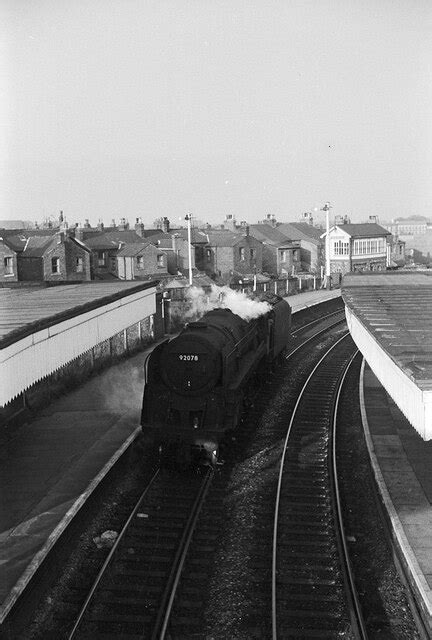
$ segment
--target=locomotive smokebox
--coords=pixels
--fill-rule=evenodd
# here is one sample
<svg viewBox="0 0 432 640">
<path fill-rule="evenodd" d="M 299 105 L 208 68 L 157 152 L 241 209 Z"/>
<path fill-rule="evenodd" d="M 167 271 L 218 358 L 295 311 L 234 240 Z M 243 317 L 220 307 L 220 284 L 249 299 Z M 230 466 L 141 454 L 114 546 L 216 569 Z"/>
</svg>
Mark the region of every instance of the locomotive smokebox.
<svg viewBox="0 0 432 640">
<path fill-rule="evenodd" d="M 161 371 L 163 379 L 168 388 L 180 395 L 200 395 L 207 392 L 217 384 L 221 374 L 222 365 L 220 352 L 206 334 L 206 329 L 191 335 L 181 335 L 169 343 L 161 358 Z"/>
</svg>

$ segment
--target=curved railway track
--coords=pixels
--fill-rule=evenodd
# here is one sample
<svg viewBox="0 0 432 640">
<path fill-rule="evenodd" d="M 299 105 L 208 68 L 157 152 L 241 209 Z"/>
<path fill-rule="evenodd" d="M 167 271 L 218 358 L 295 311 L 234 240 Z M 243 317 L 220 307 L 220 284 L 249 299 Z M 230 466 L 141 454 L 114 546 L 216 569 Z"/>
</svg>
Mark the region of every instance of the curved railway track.
<svg viewBox="0 0 432 640">
<path fill-rule="evenodd" d="M 342 637 L 367 638 L 350 567 L 342 520 L 338 489 L 334 436 L 339 395 L 345 372 L 355 353 L 355 348 L 348 333 L 327 350 L 310 374 L 297 400 L 288 428 L 283 450 L 277 487 L 273 539 L 272 584 L 272 638 L 276 638 Z"/>
<path fill-rule="evenodd" d="M 343 369 L 355 351 L 350 337 L 335 343 L 345 331 L 343 309 L 295 327 L 294 345 L 281 366 L 257 394 L 229 449 L 225 465 L 215 474 L 193 477 L 160 475 L 143 494 L 88 597 L 75 625 L 68 619 L 56 638 L 87 638 L 240 638 L 365 638 L 362 622 L 358 623 L 346 589 L 351 581 L 345 574 L 341 537 L 338 531 L 333 484 L 329 468 L 333 458 L 330 429 Z M 279 497 L 277 521 L 272 518 L 272 503 L 276 492 Z M 273 467 L 285 442 L 282 471 Z M 242 600 L 249 589 L 246 606 L 236 596 L 241 593 Z M 245 471 L 236 476 L 235 470 L 244 464 Z M 321 358 L 316 372 L 311 374 L 317 359 Z"/>
<path fill-rule="evenodd" d="M 81 638 L 148 638 L 163 640 L 166 636 L 184 563 L 213 474 L 212 469 L 207 469 L 204 475 L 190 478 L 167 476 L 157 472 L 139 499 L 99 573 L 68 636 L 69 640 Z M 187 614 L 179 609 L 176 614 L 183 616 L 182 625 L 187 628 Z M 192 614 L 190 624 L 194 625 Z"/>
</svg>

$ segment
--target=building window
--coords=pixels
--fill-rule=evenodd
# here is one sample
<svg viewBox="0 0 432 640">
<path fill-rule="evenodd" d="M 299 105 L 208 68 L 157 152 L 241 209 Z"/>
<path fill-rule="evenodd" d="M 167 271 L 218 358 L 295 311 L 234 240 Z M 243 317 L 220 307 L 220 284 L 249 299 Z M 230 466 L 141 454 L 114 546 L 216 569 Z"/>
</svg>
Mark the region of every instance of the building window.
<svg viewBox="0 0 432 640">
<path fill-rule="evenodd" d="M 77 259 L 76 257 L 76 272 L 83 272 L 83 259 L 82 257 L 78 257 Z"/>
<path fill-rule="evenodd" d="M 12 275 L 13 273 L 13 258 L 11 257 L 5 257 L 4 260 L 4 274 L 7 275 Z"/>
<path fill-rule="evenodd" d="M 385 241 L 382 237 L 377 239 L 368 239 L 354 240 L 353 255 L 369 255 L 380 254 L 385 253 Z"/>
<path fill-rule="evenodd" d="M 99 267 L 103 267 L 106 266 L 106 252 L 104 251 L 98 251 L 97 254 L 98 261 L 98 265 Z"/>
<path fill-rule="evenodd" d="M 55 274 L 60 273 L 60 259 L 56 257 L 55 257 L 51 259 L 51 270 L 52 274 Z"/>
<path fill-rule="evenodd" d="M 212 258 L 212 254 L 211 249 L 206 249 L 206 256 L 207 262 L 211 262 Z"/>
<path fill-rule="evenodd" d="M 240 247 L 239 250 L 239 256 L 240 260 L 245 260 L 245 249 L 244 247 Z"/>
<path fill-rule="evenodd" d="M 139 269 L 143 269 L 144 267 L 144 257 L 142 256 L 137 256 L 137 268 Z"/>
<path fill-rule="evenodd" d="M 250 260 L 253 261 L 256 259 L 256 250 L 253 248 L 251 248 L 250 251 Z"/>
<path fill-rule="evenodd" d="M 158 254 L 157 257 L 157 266 L 160 268 L 164 267 L 164 255 L 162 254 Z"/>
<path fill-rule="evenodd" d="M 349 255 L 349 242 L 341 240 L 336 240 L 333 244 L 333 254 L 336 256 L 342 256 Z"/>
<path fill-rule="evenodd" d="M 280 258 L 280 262 L 285 263 L 287 260 L 287 251 L 285 250 L 281 250 L 279 253 Z"/>
</svg>

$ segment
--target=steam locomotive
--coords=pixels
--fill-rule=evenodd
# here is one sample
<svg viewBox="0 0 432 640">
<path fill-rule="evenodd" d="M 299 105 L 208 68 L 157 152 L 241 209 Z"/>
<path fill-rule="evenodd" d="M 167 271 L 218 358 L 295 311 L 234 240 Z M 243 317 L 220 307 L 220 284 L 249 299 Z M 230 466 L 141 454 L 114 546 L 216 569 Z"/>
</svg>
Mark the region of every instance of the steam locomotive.
<svg viewBox="0 0 432 640">
<path fill-rule="evenodd" d="M 194 461 L 214 464 L 217 460 L 220 445 L 237 426 L 244 406 L 257 378 L 263 377 L 275 361 L 283 352 L 289 340 L 291 321 L 291 308 L 286 301 L 275 295 L 262 294 L 260 302 L 266 302 L 264 313 L 248 321 L 226 308 L 217 308 L 207 312 L 199 321 L 189 323 L 177 336 L 165 341 L 156 347 L 147 358 L 145 365 L 145 383 L 141 423 L 144 437 L 158 447 L 163 461 L 174 460 L 175 464 L 190 464 Z"/>
</svg>

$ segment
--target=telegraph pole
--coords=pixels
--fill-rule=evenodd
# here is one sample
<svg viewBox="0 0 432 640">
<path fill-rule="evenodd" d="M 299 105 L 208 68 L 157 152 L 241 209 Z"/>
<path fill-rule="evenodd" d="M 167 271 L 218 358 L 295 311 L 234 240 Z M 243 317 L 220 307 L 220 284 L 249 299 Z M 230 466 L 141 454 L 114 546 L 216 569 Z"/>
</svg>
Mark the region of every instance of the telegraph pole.
<svg viewBox="0 0 432 640">
<path fill-rule="evenodd" d="M 331 206 L 327 201 L 321 210 L 325 212 L 326 216 L 326 237 L 325 248 L 326 266 L 325 270 L 326 288 L 330 290 L 331 288 L 330 262 L 330 244 L 329 233 L 330 229 L 329 220 L 329 213 Z"/>
<path fill-rule="evenodd" d="M 184 217 L 187 222 L 188 226 L 187 225 L 188 231 L 188 254 L 189 274 L 189 286 L 192 286 L 192 257 L 191 236 L 191 223 L 192 215 L 188 214 Z"/>
</svg>

